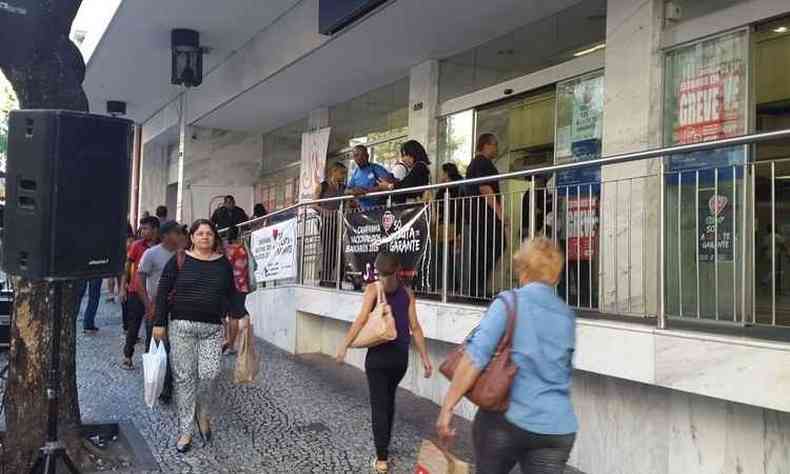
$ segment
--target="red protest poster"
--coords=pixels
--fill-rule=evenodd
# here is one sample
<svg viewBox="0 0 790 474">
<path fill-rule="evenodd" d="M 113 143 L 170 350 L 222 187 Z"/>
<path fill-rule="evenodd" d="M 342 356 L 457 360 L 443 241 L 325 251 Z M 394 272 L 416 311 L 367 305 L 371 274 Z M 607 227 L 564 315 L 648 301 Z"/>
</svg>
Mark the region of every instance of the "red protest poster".
<svg viewBox="0 0 790 474">
<path fill-rule="evenodd" d="M 568 197 L 567 202 L 567 232 L 568 238 L 567 245 L 568 261 L 589 261 L 595 256 L 598 239 L 598 196 L 588 196 L 586 197 Z"/>
</svg>

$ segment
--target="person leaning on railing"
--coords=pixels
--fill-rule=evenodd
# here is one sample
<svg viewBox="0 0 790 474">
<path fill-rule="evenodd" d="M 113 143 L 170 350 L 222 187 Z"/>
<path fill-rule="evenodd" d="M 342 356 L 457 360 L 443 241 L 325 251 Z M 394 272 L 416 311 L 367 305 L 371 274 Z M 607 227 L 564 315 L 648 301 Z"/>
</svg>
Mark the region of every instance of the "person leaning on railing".
<svg viewBox="0 0 790 474">
<path fill-rule="evenodd" d="M 352 153 L 352 157 L 357 167 L 348 183 L 346 193 L 357 198 L 351 205 L 357 205 L 364 210 L 383 205 L 387 200 L 382 197 L 364 197 L 366 194 L 385 190 L 384 184 L 394 182 L 394 177 L 382 166 L 378 164 L 370 162 L 369 155 L 366 147 L 362 145 L 358 145 L 353 148 Z"/>
<path fill-rule="evenodd" d="M 523 473 L 562 474 L 574 442 L 578 425 L 570 395 L 573 355 L 575 348 L 575 313 L 555 294 L 554 287 L 557 283 L 563 263 L 563 256 L 556 243 L 544 238 L 538 238 L 524 243 L 512 261 L 522 286 L 514 291 L 518 308 L 512 342 L 511 359 L 518 369 L 511 386 L 509 407 L 504 414 L 479 409 L 473 422 L 473 440 L 477 471 L 489 474 L 508 474 L 516 464 L 520 464 Z M 513 298 L 504 294 L 492 303 L 477 330 L 467 342 L 466 350 L 456 370 L 436 424 L 440 437 L 446 441 L 455 435 L 451 420 L 455 406 L 474 384 L 491 360 L 506 329 L 508 314 L 503 298 Z"/>
<path fill-rule="evenodd" d="M 429 167 L 430 161 L 424 148 L 417 140 L 409 140 L 400 146 L 401 161 L 408 167 L 408 173 L 403 179 L 397 182 L 381 182 L 380 185 L 383 189 L 391 190 L 396 189 L 405 189 L 423 186 L 430 184 L 431 179 Z M 392 202 L 396 204 L 403 204 L 409 201 L 415 201 L 420 199 L 424 193 L 416 192 L 399 194 L 392 197 Z"/>
</svg>

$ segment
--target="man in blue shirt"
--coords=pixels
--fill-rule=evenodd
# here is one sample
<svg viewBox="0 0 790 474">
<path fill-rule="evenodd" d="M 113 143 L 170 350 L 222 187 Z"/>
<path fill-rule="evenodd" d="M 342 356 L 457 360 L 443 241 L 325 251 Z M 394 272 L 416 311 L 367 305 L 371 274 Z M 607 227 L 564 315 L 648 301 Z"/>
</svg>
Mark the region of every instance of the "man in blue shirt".
<svg viewBox="0 0 790 474">
<path fill-rule="evenodd" d="M 352 151 L 352 157 L 357 166 L 347 186 L 347 193 L 356 196 L 361 208 L 367 209 L 385 204 L 386 199 L 382 197 L 371 198 L 361 197 L 368 193 L 385 190 L 380 183 L 385 183 L 394 182 L 393 175 L 382 166 L 374 163 L 370 163 L 367 148 L 362 145 L 357 145 Z"/>
</svg>

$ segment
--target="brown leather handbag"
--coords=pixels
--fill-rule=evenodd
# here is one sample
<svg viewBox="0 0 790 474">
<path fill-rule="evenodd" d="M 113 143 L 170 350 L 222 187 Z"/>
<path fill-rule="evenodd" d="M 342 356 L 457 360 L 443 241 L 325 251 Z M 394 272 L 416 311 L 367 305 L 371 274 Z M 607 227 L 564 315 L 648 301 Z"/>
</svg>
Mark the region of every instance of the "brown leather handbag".
<svg viewBox="0 0 790 474">
<path fill-rule="evenodd" d="M 506 293 L 512 295 L 512 304 L 502 295 L 500 297 L 506 306 L 508 314 L 508 320 L 505 333 L 499 343 L 495 353 L 487 366 L 482 372 L 474 384 L 465 395 L 469 400 L 483 410 L 498 412 L 506 412 L 509 406 L 511 385 L 518 369 L 517 365 L 511 361 L 512 341 L 518 310 L 518 300 L 515 291 Z M 466 341 L 455 348 L 440 366 L 440 372 L 451 381 L 466 349 L 468 337 Z"/>
<path fill-rule="evenodd" d="M 387 302 L 386 296 L 381 282 L 375 282 L 377 289 L 377 303 L 375 307 L 369 314 L 367 321 L 351 344 L 351 348 L 370 348 L 397 339 L 397 334 L 396 324 L 392 313 L 391 308 Z"/>
</svg>

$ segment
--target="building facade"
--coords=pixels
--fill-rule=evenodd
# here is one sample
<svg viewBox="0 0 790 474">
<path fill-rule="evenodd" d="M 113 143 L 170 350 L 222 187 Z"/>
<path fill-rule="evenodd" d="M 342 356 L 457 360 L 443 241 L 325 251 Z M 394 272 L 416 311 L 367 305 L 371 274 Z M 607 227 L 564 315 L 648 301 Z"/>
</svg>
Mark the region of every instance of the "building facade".
<svg viewBox="0 0 790 474">
<path fill-rule="evenodd" d="M 374 161 L 390 167 L 399 159 L 399 143 L 414 138 L 427 148 L 435 181 L 444 163 L 454 162 L 462 173 L 474 155 L 477 136 L 493 132 L 499 142 L 498 171 L 529 174 L 500 181 L 503 209 L 502 254 L 485 280 L 489 291 L 476 295 L 463 283 L 464 265 L 447 265 L 449 288 L 439 287 L 440 270 L 417 307 L 434 359 L 439 361 L 482 317 L 486 294 L 514 286 L 509 260 L 523 237 L 545 234 L 563 246 L 567 263 L 557 292 L 579 311 L 574 398 L 581 426 L 570 464 L 588 473 L 790 473 L 790 282 L 784 269 L 790 264 L 790 175 L 790 138 L 604 164 L 596 159 L 646 150 L 790 129 L 790 3 L 778 0 L 566 0 L 549 2 L 445 0 L 430 2 L 399 0 L 387 3 L 343 31 L 327 37 L 318 32 L 319 0 L 267 2 L 266 12 L 253 1 L 234 0 L 220 10 L 186 14 L 210 48 L 203 85 L 185 92 L 167 84 L 169 49 L 161 34 L 185 19 L 176 0 L 163 2 L 161 20 L 144 31 L 134 30 L 151 2 L 123 2 L 89 63 L 86 89 L 93 105 L 112 99 L 126 100 L 142 131 L 137 206 L 141 212 L 165 204 L 185 221 L 207 216 L 230 193 L 249 213 L 256 202 L 273 211 L 299 202 L 302 133 L 331 128 L 326 163 L 349 162 L 351 147 L 365 144 Z M 303 249 L 300 279 L 259 288 L 249 300 L 258 335 L 288 352 L 333 354 L 360 306 L 362 296 L 344 284 L 319 286 L 315 261 Z M 449 385 L 439 377 L 424 381 L 411 369 L 403 386 L 421 396 L 439 402 Z M 140 37 L 139 59 L 117 55 L 133 36 Z M 181 161 L 178 128 L 183 115 L 188 126 Z M 594 164 L 560 170 L 556 166 L 587 161 Z M 354 365 L 363 367 L 363 352 L 349 356 Z M 458 410 L 469 418 L 475 409 L 467 403 Z"/>
</svg>

